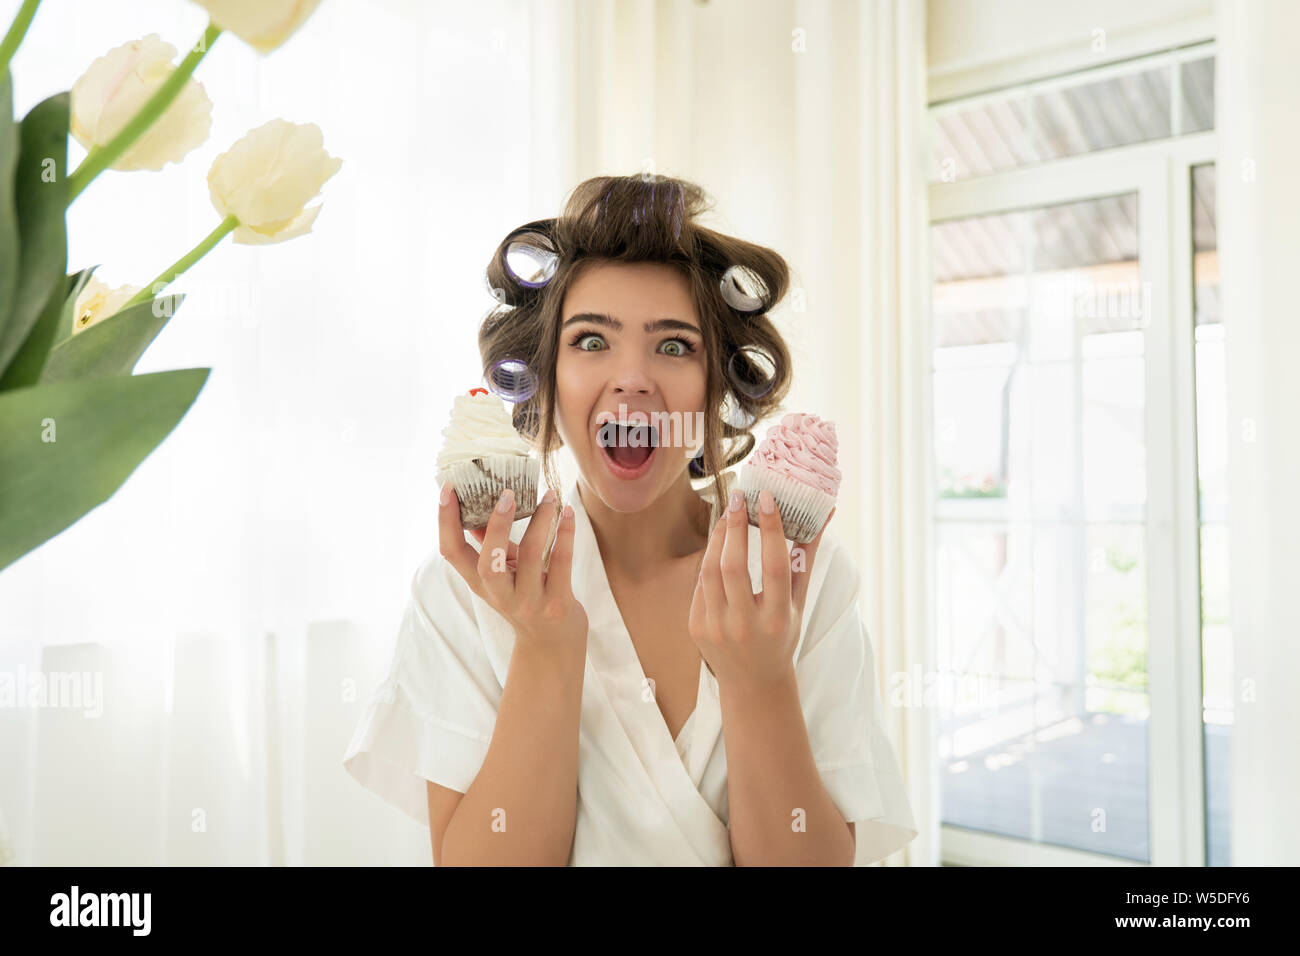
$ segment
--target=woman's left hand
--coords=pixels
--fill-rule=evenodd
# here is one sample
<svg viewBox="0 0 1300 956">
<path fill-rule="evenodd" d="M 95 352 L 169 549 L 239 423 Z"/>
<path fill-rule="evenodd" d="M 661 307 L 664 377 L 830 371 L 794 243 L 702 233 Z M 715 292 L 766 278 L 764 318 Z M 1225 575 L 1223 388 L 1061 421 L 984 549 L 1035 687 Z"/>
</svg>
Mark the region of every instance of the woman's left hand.
<svg viewBox="0 0 1300 956">
<path fill-rule="evenodd" d="M 749 519 L 741 492 L 734 491 L 729 509 L 714 529 L 707 546 L 689 614 L 689 633 L 720 685 L 746 691 L 766 689 L 794 676 L 793 654 L 798 641 L 812 566 L 825 526 L 811 542 L 787 548 L 781 520 L 771 493 L 765 490 L 759 494 L 759 532 L 762 537 L 762 591 L 754 595 L 748 567 Z"/>
</svg>

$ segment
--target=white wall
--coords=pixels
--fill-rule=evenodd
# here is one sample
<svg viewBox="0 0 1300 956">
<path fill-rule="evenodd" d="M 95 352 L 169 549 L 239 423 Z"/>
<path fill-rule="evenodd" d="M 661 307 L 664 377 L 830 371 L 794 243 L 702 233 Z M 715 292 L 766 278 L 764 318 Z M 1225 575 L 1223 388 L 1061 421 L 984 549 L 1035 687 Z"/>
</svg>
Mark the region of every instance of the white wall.
<svg viewBox="0 0 1300 956">
<path fill-rule="evenodd" d="M 1093 66 L 1176 44 L 1209 38 L 1213 30 L 1214 0 L 1092 0 L 1086 4 L 1062 0 L 927 0 L 927 52 L 931 102 L 968 93 L 979 87 L 993 87 Z"/>
</svg>

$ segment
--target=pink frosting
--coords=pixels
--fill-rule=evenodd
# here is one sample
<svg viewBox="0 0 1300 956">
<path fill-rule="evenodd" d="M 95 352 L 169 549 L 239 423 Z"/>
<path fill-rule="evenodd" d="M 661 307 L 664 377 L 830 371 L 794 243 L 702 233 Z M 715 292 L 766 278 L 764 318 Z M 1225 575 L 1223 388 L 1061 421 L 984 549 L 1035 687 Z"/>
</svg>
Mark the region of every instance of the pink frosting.
<svg viewBox="0 0 1300 956">
<path fill-rule="evenodd" d="M 838 444 L 834 423 L 806 413 L 791 413 L 784 416 L 778 424 L 773 425 L 747 461 L 749 465 L 766 468 L 794 480 L 804 483 L 833 496 L 837 495 L 842 475 L 836 464 Z"/>
</svg>

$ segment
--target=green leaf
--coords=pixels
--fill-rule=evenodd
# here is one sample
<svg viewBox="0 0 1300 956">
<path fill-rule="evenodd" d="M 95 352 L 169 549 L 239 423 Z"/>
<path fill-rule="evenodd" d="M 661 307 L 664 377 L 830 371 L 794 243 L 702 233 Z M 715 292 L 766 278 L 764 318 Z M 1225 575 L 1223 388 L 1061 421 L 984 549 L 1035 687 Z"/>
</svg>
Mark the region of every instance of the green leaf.
<svg viewBox="0 0 1300 956">
<path fill-rule="evenodd" d="M 40 377 L 41 382 L 130 374 L 142 355 L 184 299 L 184 294 L 176 294 L 141 303 L 108 317 L 61 341 L 51 351 Z M 160 314 L 155 315 L 155 303 Z"/>
<path fill-rule="evenodd" d="M 146 374 L 43 384 L 0 394 L 0 571 L 63 530 L 109 498 L 179 422 L 206 381 L 210 368 L 192 368 Z"/>
<path fill-rule="evenodd" d="M 0 72 L 0 338 L 8 322 L 14 294 L 17 284 L 19 255 L 18 248 L 18 228 L 13 195 L 13 178 L 19 143 L 19 127 L 12 122 L 12 82 L 7 68 Z"/>
<path fill-rule="evenodd" d="M 0 392 L 31 385 L 39 381 L 43 367 L 50 353 L 49 342 L 58 343 L 58 330 L 62 328 L 72 329 L 76 299 L 97 265 L 66 277 L 51 294 L 42 313 L 19 353 L 0 377 Z"/>
<path fill-rule="evenodd" d="M 14 198 L 20 237 L 18 281 L 9 317 L 0 333 L 0 371 L 5 370 L 22 347 L 39 353 L 40 363 L 29 357 L 27 363 L 38 368 L 50 346 L 54 327 L 34 329 L 66 269 L 66 229 L 65 216 L 68 190 L 66 166 L 69 94 L 64 92 L 42 101 L 27 114 L 21 125 L 21 145 L 14 181 Z M 28 339 L 35 330 L 38 339 L 28 345 Z"/>
</svg>

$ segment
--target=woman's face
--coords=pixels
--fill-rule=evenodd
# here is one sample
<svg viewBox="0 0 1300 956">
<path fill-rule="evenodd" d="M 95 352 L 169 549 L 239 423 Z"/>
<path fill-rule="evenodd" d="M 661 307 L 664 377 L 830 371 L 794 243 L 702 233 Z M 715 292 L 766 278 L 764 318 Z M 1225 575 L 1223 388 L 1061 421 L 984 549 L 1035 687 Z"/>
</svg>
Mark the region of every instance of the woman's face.
<svg viewBox="0 0 1300 956">
<path fill-rule="evenodd" d="M 569 288 L 563 301 L 557 366 L 557 425 L 561 438 L 574 455 L 585 480 L 611 509 L 629 513 L 645 508 L 676 483 L 689 463 L 689 446 L 698 447 L 704 438 L 700 424 L 706 396 L 707 368 L 699 317 L 684 274 L 664 263 L 603 263 L 588 265 Z M 645 413 L 638 420 L 657 424 L 660 448 L 636 447 L 646 433 L 622 433 L 623 449 L 602 448 L 600 424 L 607 418 L 625 421 L 635 412 Z M 657 420 L 655 413 L 677 413 Z M 605 437 L 621 435 L 615 427 Z"/>
</svg>

